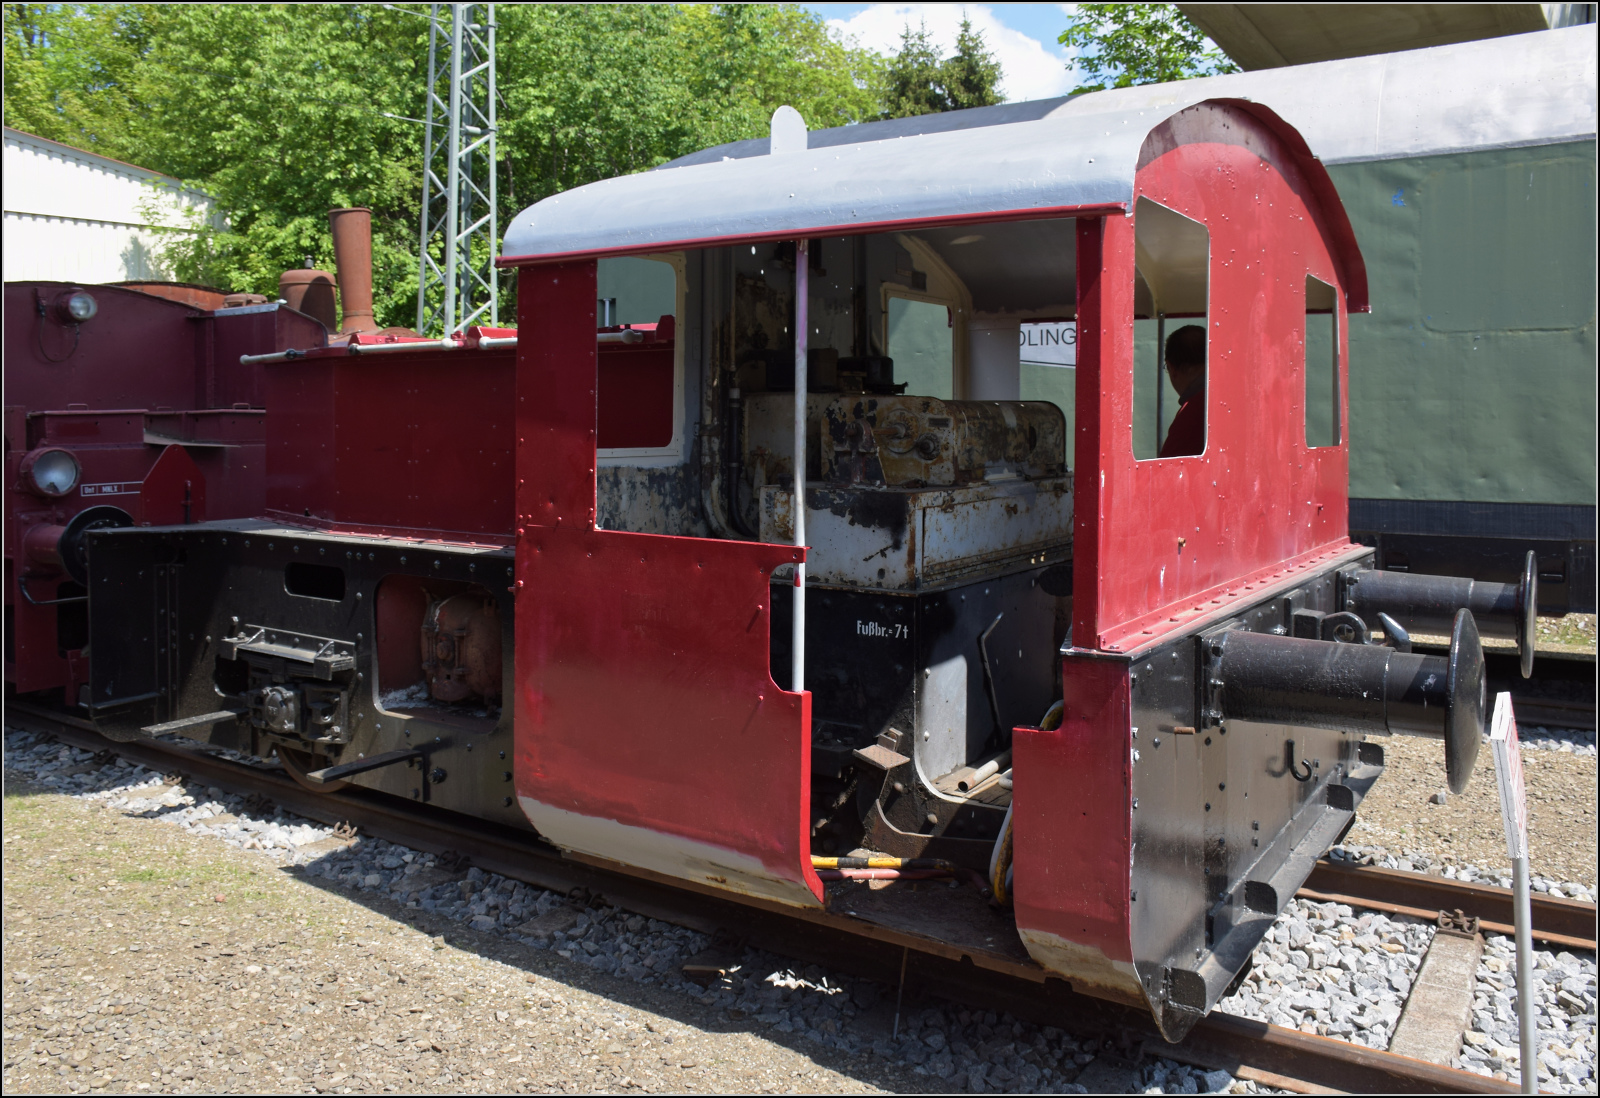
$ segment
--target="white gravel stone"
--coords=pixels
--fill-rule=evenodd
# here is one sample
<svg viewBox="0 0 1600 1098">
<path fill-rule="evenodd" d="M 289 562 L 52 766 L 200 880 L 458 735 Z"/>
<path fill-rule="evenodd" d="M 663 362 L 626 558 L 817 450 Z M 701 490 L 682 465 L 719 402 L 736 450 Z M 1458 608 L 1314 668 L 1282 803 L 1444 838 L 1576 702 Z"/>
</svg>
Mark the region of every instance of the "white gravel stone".
<svg viewBox="0 0 1600 1098">
<path fill-rule="evenodd" d="M 928 1088 L 1015 1092 L 1085 1093 L 1073 1080 L 1108 1049 L 1103 1043 L 947 1002 L 905 1011 L 898 1037 L 875 1036 L 868 1019 L 881 1020 L 893 990 L 751 949 L 709 989 L 683 979 L 680 966 L 711 943 L 694 930 L 595 903 L 585 895 L 564 896 L 472 868 L 446 874 L 432 855 L 365 836 L 346 847 L 310 855 L 304 849 L 334 837 L 331 829 L 277 810 L 268 815 L 214 786 L 177 789 L 152 811 L 148 793 L 167 786 L 161 776 L 117 758 L 70 777 L 61 772 L 93 764 L 93 755 L 25 733 L 6 732 L 6 766 L 36 783 L 225 841 L 351 889 L 383 891 L 399 902 L 635 982 L 659 985 L 818 1046 L 887 1059 L 932 1078 Z M 1294 900 L 1264 939 L 1240 988 L 1217 1009 L 1385 1049 L 1434 930 L 1422 921 Z M 1559 1092 L 1593 1092 L 1595 1087 L 1595 957 L 1540 953 L 1540 1085 Z M 1516 1075 L 1514 951 L 1505 939 L 1489 937 L 1472 1013 L 1477 1040 L 1465 1045 L 1460 1067 Z M 1137 1094 L 1258 1093 L 1266 1089 L 1161 1059 L 1146 1059 L 1116 1077 L 1098 1074 L 1095 1085 Z M 1341 847 L 1335 855 L 1354 861 L 1438 872 L 1425 854 Z M 1579 882 L 1536 880 L 1535 887 L 1589 899 L 1593 891 Z M 1493 879 L 1509 871 L 1445 866 L 1449 875 Z"/>
</svg>

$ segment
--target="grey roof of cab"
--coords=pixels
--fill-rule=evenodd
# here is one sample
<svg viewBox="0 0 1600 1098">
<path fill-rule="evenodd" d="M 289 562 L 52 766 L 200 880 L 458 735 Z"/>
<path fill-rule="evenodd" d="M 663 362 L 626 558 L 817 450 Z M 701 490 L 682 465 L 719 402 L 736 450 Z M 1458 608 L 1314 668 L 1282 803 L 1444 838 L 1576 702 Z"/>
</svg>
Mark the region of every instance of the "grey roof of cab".
<svg viewBox="0 0 1600 1098">
<path fill-rule="evenodd" d="M 1596 136 L 1597 48 L 1592 27 L 1582 26 L 1371 56 L 877 122 L 814 131 L 808 136 L 811 148 L 1039 119 L 1065 113 L 1094 112 L 1192 102 L 1205 98 L 1239 98 L 1264 103 L 1295 127 L 1322 161 L 1329 164 L 1438 154 L 1473 149 L 1566 142 Z M 767 154 L 769 141 L 766 137 L 711 147 L 663 164 L 657 170 Z"/>
<path fill-rule="evenodd" d="M 833 129 L 809 134 L 807 151 L 779 156 L 762 155 L 766 140 L 738 143 L 674 162 L 680 166 L 605 180 L 548 198 L 518 214 L 506 231 L 502 254 L 509 259 L 634 251 L 719 239 L 811 234 L 884 223 L 1128 203 L 1142 139 L 1165 118 L 1205 99 L 1248 99 L 1266 106 L 1296 128 L 1325 163 L 1421 156 L 1470 149 L 1577 140 L 1595 135 L 1596 46 L 1591 28 L 1577 27 L 1406 52 L 1108 91 L 1088 95 Z"/>
<path fill-rule="evenodd" d="M 1149 131 L 1188 103 L 1075 117 L 1068 116 L 816 148 L 783 155 L 754 156 L 608 179 L 553 196 L 519 213 L 506 231 L 502 252 L 508 260 L 666 248 L 724 239 L 825 235 L 922 220 L 996 216 L 1017 211 L 1044 211 L 1129 204 L 1139 151 Z"/>
</svg>

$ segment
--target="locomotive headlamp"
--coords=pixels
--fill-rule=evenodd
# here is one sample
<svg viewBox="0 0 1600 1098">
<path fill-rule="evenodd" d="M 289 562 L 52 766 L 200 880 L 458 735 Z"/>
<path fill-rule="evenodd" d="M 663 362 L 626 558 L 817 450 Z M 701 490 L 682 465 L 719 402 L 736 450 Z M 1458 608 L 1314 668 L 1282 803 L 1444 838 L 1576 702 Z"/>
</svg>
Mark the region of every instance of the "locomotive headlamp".
<svg viewBox="0 0 1600 1098">
<path fill-rule="evenodd" d="M 47 497 L 60 497 L 69 493 L 77 486 L 81 473 L 81 468 L 73 453 L 62 449 L 40 449 L 25 457 L 22 467 L 23 485 L 29 490 Z"/>
<path fill-rule="evenodd" d="M 82 290 L 76 290 L 68 295 L 63 304 L 63 310 L 70 321 L 74 323 L 81 323 L 90 320 L 97 314 L 98 306 L 94 296 Z"/>
</svg>

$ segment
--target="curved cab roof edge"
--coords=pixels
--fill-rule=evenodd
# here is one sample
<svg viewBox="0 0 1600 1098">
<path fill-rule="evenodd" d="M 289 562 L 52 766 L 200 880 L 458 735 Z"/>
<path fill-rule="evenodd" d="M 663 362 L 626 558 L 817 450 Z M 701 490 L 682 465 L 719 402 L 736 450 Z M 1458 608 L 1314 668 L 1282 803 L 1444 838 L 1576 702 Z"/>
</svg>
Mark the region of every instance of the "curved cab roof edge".
<svg viewBox="0 0 1600 1098">
<path fill-rule="evenodd" d="M 928 224 L 1112 212 L 1129 208 L 1144 139 L 1160 124 L 1195 103 L 1182 102 L 1079 115 L 1058 114 L 1041 120 L 909 136 L 900 141 L 870 142 L 700 164 L 665 172 L 645 172 L 596 182 L 546 199 L 518 214 L 506 231 L 500 265 L 512 266 L 571 257 L 626 254 L 748 240 L 847 234 Z M 1340 254 L 1351 309 L 1366 308 L 1366 279 L 1358 247 L 1331 181 L 1297 132 L 1270 109 L 1241 99 L 1201 100 L 1253 115 L 1277 134 L 1309 180 Z"/>
</svg>

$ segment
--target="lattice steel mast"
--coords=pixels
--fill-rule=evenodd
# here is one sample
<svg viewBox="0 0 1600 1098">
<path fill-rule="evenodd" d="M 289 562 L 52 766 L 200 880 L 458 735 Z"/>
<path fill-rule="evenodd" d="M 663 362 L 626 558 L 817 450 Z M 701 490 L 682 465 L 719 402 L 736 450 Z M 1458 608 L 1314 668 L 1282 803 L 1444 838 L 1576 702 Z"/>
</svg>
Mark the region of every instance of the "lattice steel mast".
<svg viewBox="0 0 1600 1098">
<path fill-rule="evenodd" d="M 496 166 L 497 92 L 495 70 L 495 4 L 431 4 L 423 182 L 417 332 L 447 334 L 474 324 L 498 325 L 497 277 L 492 262 L 498 244 Z"/>
</svg>

